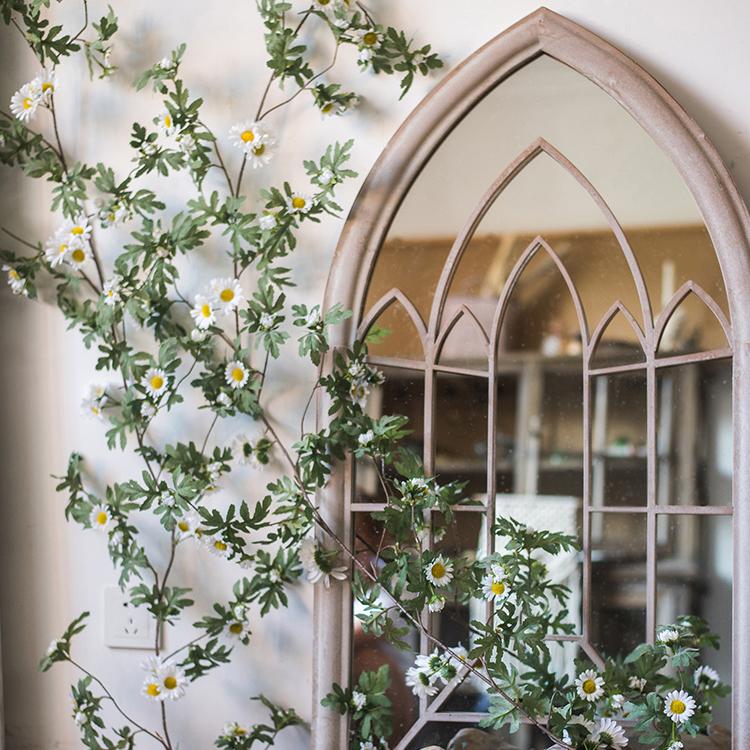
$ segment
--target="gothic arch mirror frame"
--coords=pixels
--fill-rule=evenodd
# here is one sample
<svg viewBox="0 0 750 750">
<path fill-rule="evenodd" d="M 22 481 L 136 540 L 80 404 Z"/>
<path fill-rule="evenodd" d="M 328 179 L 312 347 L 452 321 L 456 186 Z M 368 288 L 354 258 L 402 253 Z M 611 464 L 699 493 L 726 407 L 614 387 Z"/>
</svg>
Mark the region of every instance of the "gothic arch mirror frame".
<svg viewBox="0 0 750 750">
<path fill-rule="evenodd" d="M 348 347 L 366 327 L 363 301 L 378 252 L 401 202 L 428 160 L 451 130 L 490 90 L 522 66 L 544 53 L 588 78 L 621 104 L 671 159 L 695 199 L 714 246 L 726 287 L 732 323 L 730 345 L 733 361 L 734 470 L 733 479 L 733 747 L 737 750 L 750 746 L 750 715 L 743 708 L 750 704 L 750 464 L 741 458 L 750 454 L 750 221 L 746 208 L 716 150 L 699 127 L 652 77 L 616 48 L 576 24 L 542 7 L 490 41 L 455 69 L 420 104 L 393 137 L 366 180 L 348 218 L 335 255 L 326 292 L 326 305 L 341 303 L 354 311 L 353 317 L 337 331 L 333 347 Z M 351 602 L 348 587 L 315 588 L 313 688 L 313 744 L 319 750 L 346 749 L 347 719 L 320 707 L 320 701 L 333 682 L 348 683 L 350 670 Z M 329 484 L 319 495 L 320 510 L 337 533 L 349 538 L 352 466 L 343 462 L 335 468 Z M 441 345 L 439 336 L 431 343 L 424 329 L 426 321 L 417 320 L 426 350 Z M 669 313 L 665 310 L 647 335 L 657 336 Z M 324 426 L 327 403 L 318 403 L 320 427 Z M 548 145 L 535 143 L 521 160 Z M 679 290 L 673 306 L 692 290 Z M 440 328 L 456 323 L 444 319 Z M 431 350 L 424 360 L 434 362 Z M 726 331 L 729 322 L 721 320 Z"/>
</svg>

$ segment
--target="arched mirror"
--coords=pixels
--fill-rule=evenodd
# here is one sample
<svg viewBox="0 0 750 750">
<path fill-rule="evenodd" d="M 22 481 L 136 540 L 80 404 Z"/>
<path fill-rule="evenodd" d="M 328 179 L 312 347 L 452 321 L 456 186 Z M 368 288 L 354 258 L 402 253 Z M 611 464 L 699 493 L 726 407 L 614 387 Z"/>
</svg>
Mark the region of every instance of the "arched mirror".
<svg viewBox="0 0 750 750">
<path fill-rule="evenodd" d="M 734 688 L 715 713 L 737 750 L 750 746 L 748 630 L 750 595 L 747 462 L 732 460 L 748 453 L 748 224 L 746 211 L 718 157 L 695 124 L 656 82 L 617 49 L 544 8 L 497 37 L 448 77 L 406 122 L 376 165 L 354 207 L 332 269 L 327 300 L 351 305 L 355 317 L 339 342 L 343 347 L 377 327 L 379 335 L 368 356 L 386 375 L 367 407 L 374 415 L 397 413 L 409 417 L 410 446 L 420 453 L 428 475 L 464 482 L 472 503 L 459 508 L 440 545 L 452 556 L 482 557 L 503 542 L 490 531 L 498 515 L 577 536 L 582 551 L 555 559 L 550 577 L 570 587 L 573 633 L 555 643 L 557 670 L 573 671 L 573 660 L 583 653 L 594 663 L 654 639 L 657 626 L 687 612 L 705 617 L 724 645 L 712 664 Z M 392 672 L 404 673 L 416 654 L 430 651 L 425 634 L 409 633 L 410 652 L 400 653 L 360 631 L 348 589 L 316 593 L 316 680 L 323 694 L 332 681 L 348 685 L 373 664 L 388 663 Z M 448 745 L 459 729 L 481 722 L 488 703 L 480 683 L 464 676 L 423 700 L 396 694 L 392 747 L 401 750 Z M 339 466 L 320 502 L 331 523 L 356 545 L 379 533 L 370 513 L 381 506 L 377 484 L 362 466 Z M 446 644 L 472 645 L 470 622 L 488 616 L 487 604 L 448 596 L 444 610 L 423 617 Z M 319 708 L 315 720 L 316 748 L 348 748 L 345 722 Z M 529 724 L 512 740 L 518 748 L 546 748 L 545 737 Z"/>
</svg>

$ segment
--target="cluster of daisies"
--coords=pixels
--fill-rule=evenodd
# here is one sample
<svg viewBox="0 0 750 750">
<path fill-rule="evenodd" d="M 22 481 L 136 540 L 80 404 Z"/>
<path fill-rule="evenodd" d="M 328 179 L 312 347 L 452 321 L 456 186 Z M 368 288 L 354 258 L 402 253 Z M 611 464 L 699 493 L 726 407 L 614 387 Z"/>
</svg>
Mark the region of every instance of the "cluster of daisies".
<svg viewBox="0 0 750 750">
<path fill-rule="evenodd" d="M 373 387 L 380 385 L 384 382 L 384 377 L 383 373 L 375 368 L 369 366 L 360 360 L 354 360 L 348 367 L 345 373 L 345 376 L 349 383 L 349 390 L 351 398 L 361 406 L 364 406 L 370 394 Z"/>
<path fill-rule="evenodd" d="M 173 661 L 169 659 L 163 660 L 159 657 L 150 657 L 143 663 L 142 667 L 146 674 L 142 685 L 141 694 L 152 700 L 158 702 L 169 700 L 174 701 L 183 697 L 188 683 L 188 678 L 183 669 Z"/>
<path fill-rule="evenodd" d="M 195 324 L 197 331 L 193 338 L 200 339 L 209 328 L 215 325 L 220 317 L 230 315 L 237 311 L 245 299 L 239 280 L 232 278 L 216 278 L 210 281 L 208 288 L 203 293 L 196 295 L 190 314 Z"/>
<path fill-rule="evenodd" d="M 446 685 L 454 679 L 462 668 L 468 665 L 468 652 L 462 645 L 455 645 L 445 657 L 436 650 L 431 654 L 425 655 L 417 655 L 414 665 L 407 670 L 405 678 L 406 685 L 412 688 L 413 693 L 421 698 L 434 696 L 438 691 L 441 685 Z"/>
<path fill-rule="evenodd" d="M 65 221 L 47 241 L 45 247 L 45 257 L 50 266 L 54 269 L 61 265 L 68 266 L 80 270 L 84 268 L 92 258 L 92 253 L 90 244 L 91 240 L 92 228 L 86 216 L 79 216 L 74 219 Z"/>
<path fill-rule="evenodd" d="M 13 94 L 10 103 L 11 113 L 22 122 L 27 123 L 36 113 L 40 106 L 50 106 L 51 98 L 57 88 L 57 79 L 54 70 L 45 69 L 32 80 L 25 84 Z"/>
<path fill-rule="evenodd" d="M 103 421 L 105 420 L 104 409 L 108 400 L 107 392 L 105 386 L 97 383 L 90 383 L 87 387 L 84 393 L 81 404 L 81 410 L 84 415 Z"/>
<path fill-rule="evenodd" d="M 277 145 L 277 141 L 273 133 L 267 125 L 259 121 L 245 120 L 233 125 L 229 132 L 229 139 L 232 145 L 241 150 L 248 164 L 254 169 L 267 165 L 273 158 Z"/>
</svg>

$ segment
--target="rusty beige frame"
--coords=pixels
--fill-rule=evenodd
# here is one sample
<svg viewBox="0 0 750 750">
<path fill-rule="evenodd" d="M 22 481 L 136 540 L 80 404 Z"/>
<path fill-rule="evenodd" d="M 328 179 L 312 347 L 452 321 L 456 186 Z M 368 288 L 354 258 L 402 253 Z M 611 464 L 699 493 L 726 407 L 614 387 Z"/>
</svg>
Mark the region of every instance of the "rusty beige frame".
<svg viewBox="0 0 750 750">
<path fill-rule="evenodd" d="M 750 221 L 747 210 L 717 152 L 697 125 L 653 78 L 614 47 L 570 21 L 542 7 L 495 38 L 463 62 L 417 107 L 388 145 L 368 177 L 347 220 L 330 272 L 325 304 L 343 303 L 355 312 L 351 322 L 337 331 L 334 348 L 347 347 L 392 303 L 401 303 L 414 321 L 425 350 L 424 361 L 401 361 L 398 366 L 425 370 L 425 469 L 432 472 L 432 416 L 434 372 L 443 371 L 488 378 L 490 399 L 494 398 L 494 377 L 499 367 L 496 356 L 489 356 L 487 373 L 439 365 L 439 353 L 447 335 L 463 314 L 482 330 L 468 308 L 460 308 L 449 321 L 442 322 L 445 294 L 458 259 L 489 204 L 521 169 L 543 151 L 576 177 L 602 211 L 618 241 L 636 282 L 642 325 L 619 303 L 615 303 L 589 336 L 585 316 L 572 283 L 554 251 L 540 236 L 523 253 L 506 285 L 490 332 L 481 331 L 491 353 L 513 283 L 536 252 L 546 252 L 563 276 L 575 303 L 584 343 L 584 422 L 587 426 L 590 377 L 634 369 L 646 370 L 647 386 L 649 471 L 646 508 L 615 509 L 646 513 L 648 534 L 647 595 L 650 603 L 656 597 L 656 513 L 734 514 L 733 681 L 733 749 L 750 748 L 750 715 L 744 709 L 750 702 L 750 463 L 740 458 L 750 454 Z M 670 156 L 696 200 L 716 250 L 727 290 L 732 326 L 709 295 L 692 282 L 684 284 L 655 321 L 639 268 L 618 221 L 583 174 L 550 144 L 540 140 L 530 145 L 498 178 L 458 236 L 442 274 L 429 320 L 426 324 L 401 292 L 394 288 L 364 316 L 364 299 L 378 252 L 398 207 L 427 160 L 461 118 L 492 88 L 523 65 L 544 53 L 580 72 L 617 100 Z M 655 487 L 655 377 L 659 367 L 733 356 L 734 454 L 733 508 L 694 506 L 657 506 Z M 348 684 L 351 664 L 351 595 L 347 586 L 316 587 L 314 622 L 313 745 L 318 750 L 345 750 L 347 739 L 347 719 L 318 706 L 333 682 Z M 657 357 L 658 343 L 672 312 L 692 292 L 718 317 L 730 345 L 725 349 L 675 357 Z M 646 355 L 643 362 L 596 369 L 589 366 L 594 350 L 608 324 L 616 314 L 624 314 L 636 332 Z M 351 533 L 353 474 L 350 462 L 336 466 L 330 484 L 319 494 L 320 509 L 335 532 L 350 539 Z M 471 714 L 434 713 L 441 696 L 428 707 L 422 703 L 419 727 L 429 720 L 477 720 Z M 488 514 L 494 514 L 494 469 L 488 472 Z M 584 574 L 583 646 L 586 641 L 588 576 Z M 323 399 L 318 405 L 320 426 L 324 426 L 327 405 Z M 647 629 L 653 635 L 655 608 L 650 605 Z M 584 504 L 590 496 L 588 470 L 584 474 Z M 584 552 L 589 551 L 588 523 L 584 523 Z M 488 466 L 492 467 L 494 439 L 489 440 Z M 590 466 L 590 455 L 584 455 L 584 466 Z M 585 442 L 585 452 L 590 454 L 590 439 Z M 490 437 L 494 411 L 490 409 Z"/>
</svg>

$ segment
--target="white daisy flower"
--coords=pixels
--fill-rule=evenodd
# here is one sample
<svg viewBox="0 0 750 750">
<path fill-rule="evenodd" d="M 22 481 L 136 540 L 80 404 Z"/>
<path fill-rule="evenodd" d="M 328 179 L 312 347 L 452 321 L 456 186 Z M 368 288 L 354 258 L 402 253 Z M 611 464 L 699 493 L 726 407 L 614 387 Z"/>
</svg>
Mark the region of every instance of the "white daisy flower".
<svg viewBox="0 0 750 750">
<path fill-rule="evenodd" d="M 331 562 L 330 556 L 311 539 L 304 539 L 301 543 L 299 551 L 300 560 L 305 571 L 309 582 L 314 583 L 322 580 L 326 588 L 330 587 L 332 578 L 338 580 L 346 580 L 347 566 L 334 567 Z"/>
<path fill-rule="evenodd" d="M 327 186 L 333 181 L 335 176 L 332 170 L 326 168 L 319 173 L 315 179 L 316 183 L 322 186 Z"/>
<path fill-rule="evenodd" d="M 165 110 L 158 117 L 153 120 L 161 133 L 166 136 L 170 136 L 175 133 L 176 127 L 171 113 Z"/>
<path fill-rule="evenodd" d="M 352 31 L 352 36 L 354 40 L 360 48 L 370 49 L 378 46 L 382 40 L 382 34 L 374 29 L 357 29 Z"/>
<path fill-rule="evenodd" d="M 199 329 L 200 328 L 194 328 L 191 332 L 190 337 L 193 342 L 199 343 L 205 340 L 209 335 L 208 331 Z"/>
<path fill-rule="evenodd" d="M 145 678 L 141 688 L 141 694 L 151 700 L 159 702 L 163 700 L 165 696 L 162 695 L 161 685 L 157 676 L 149 673 Z"/>
<path fill-rule="evenodd" d="M 201 541 L 205 544 L 212 555 L 225 559 L 229 558 L 230 550 L 228 545 L 220 534 L 216 534 L 208 537 L 202 537 Z"/>
<path fill-rule="evenodd" d="M 630 676 L 628 683 L 630 688 L 642 692 L 645 687 L 647 683 L 647 679 L 635 676 Z"/>
<path fill-rule="evenodd" d="M 228 408 L 232 405 L 232 401 L 228 394 L 222 391 L 217 397 L 217 403 L 223 407 Z"/>
<path fill-rule="evenodd" d="M 453 577 L 453 562 L 445 559 L 442 555 L 438 555 L 434 560 L 426 564 L 424 568 L 425 576 L 434 586 L 441 587 L 449 585 Z"/>
<path fill-rule="evenodd" d="M 610 700 L 613 710 L 618 711 L 622 709 L 624 705 L 625 701 L 625 696 L 621 694 L 615 694 L 610 697 Z"/>
<path fill-rule="evenodd" d="M 222 634 L 225 641 L 232 645 L 238 642 L 246 644 L 251 633 L 247 619 L 239 619 L 228 622 L 224 627 Z"/>
<path fill-rule="evenodd" d="M 448 661 L 457 671 L 469 664 L 468 650 L 460 644 L 458 644 L 451 648 L 452 654 L 446 654 Z"/>
<path fill-rule="evenodd" d="M 79 244 L 86 243 L 90 240 L 92 229 L 86 216 L 80 215 L 73 220 L 69 220 L 64 223 L 60 230 L 63 236 L 67 235 L 67 240 L 69 244 Z"/>
<path fill-rule="evenodd" d="M 245 737 L 249 732 L 248 728 L 236 722 L 230 722 L 223 727 L 222 732 L 222 736 L 226 738 L 230 738 Z"/>
<path fill-rule="evenodd" d="M 695 686 L 700 686 L 701 684 L 711 686 L 719 684 L 721 680 L 718 672 L 710 666 L 699 666 L 695 671 L 693 677 Z"/>
<path fill-rule="evenodd" d="M 173 65 L 172 58 L 164 56 L 157 64 L 157 67 L 164 71 L 167 71 L 171 69 Z"/>
<path fill-rule="evenodd" d="M 293 192 L 287 202 L 287 207 L 290 213 L 304 214 L 312 208 L 313 198 L 307 193 L 299 192 Z"/>
<path fill-rule="evenodd" d="M 176 664 L 169 662 L 165 662 L 158 671 L 157 675 L 160 691 L 159 695 L 161 700 L 169 699 L 173 701 L 177 700 L 185 694 L 188 679 L 183 669 Z"/>
<path fill-rule="evenodd" d="M 71 249 L 70 239 L 67 231 L 63 230 L 59 230 L 49 238 L 45 245 L 45 258 L 52 267 L 56 267 L 65 261 Z"/>
<path fill-rule="evenodd" d="M 36 77 L 32 83 L 33 86 L 39 90 L 41 98 L 48 98 L 57 91 L 57 77 L 54 70 L 45 69 Z"/>
<path fill-rule="evenodd" d="M 271 231 L 276 227 L 277 223 L 277 218 L 275 213 L 266 211 L 258 219 L 258 224 L 261 230 L 266 231 Z"/>
<path fill-rule="evenodd" d="M 181 151 L 184 155 L 189 157 L 197 147 L 197 141 L 189 132 L 181 132 L 176 139 L 177 143 Z"/>
<path fill-rule="evenodd" d="M 372 741 L 368 739 L 360 742 L 359 750 L 377 750 L 376 745 Z"/>
<path fill-rule="evenodd" d="M 157 411 L 155 405 L 148 401 L 140 401 L 140 412 L 141 416 L 145 419 L 150 419 L 154 417 Z"/>
<path fill-rule="evenodd" d="M 119 203 L 115 203 L 101 209 L 98 216 L 102 228 L 106 228 L 114 226 L 119 226 L 132 219 L 132 212 L 125 206 Z"/>
<path fill-rule="evenodd" d="M 105 305 L 109 306 L 113 306 L 120 301 L 119 286 L 119 282 L 117 278 L 113 278 L 106 281 L 103 286 L 102 293 L 102 300 Z"/>
<path fill-rule="evenodd" d="M 368 67 L 372 60 L 373 54 L 372 50 L 369 48 L 361 48 L 358 52 L 357 59 L 359 63 L 361 63 L 364 68 Z"/>
<path fill-rule="evenodd" d="M 244 152 L 253 168 L 263 166 L 271 160 L 276 146 L 276 139 L 267 127 L 259 122 L 246 120 L 233 126 L 229 133 L 229 139 L 232 144 Z"/>
<path fill-rule="evenodd" d="M 40 103 L 40 92 L 33 82 L 26 84 L 13 94 L 10 104 L 11 111 L 16 118 L 25 123 L 27 123 L 35 114 Z"/>
<path fill-rule="evenodd" d="M 602 746 L 612 750 L 622 750 L 629 744 L 623 728 L 610 718 L 600 718 L 596 724 L 591 735 L 591 739 Z"/>
<path fill-rule="evenodd" d="M 483 595 L 485 599 L 496 602 L 501 601 L 508 596 L 510 590 L 506 578 L 505 572 L 501 566 L 497 565 L 492 565 L 489 571 L 482 580 L 482 585 Z"/>
<path fill-rule="evenodd" d="M 664 644 L 668 644 L 677 641 L 679 638 L 679 632 L 672 628 L 667 628 L 659 631 L 657 635 L 657 639 L 660 643 Z"/>
<path fill-rule="evenodd" d="M 360 447 L 365 448 L 369 447 L 372 443 L 374 439 L 374 433 L 372 430 L 368 430 L 358 435 L 358 443 Z"/>
<path fill-rule="evenodd" d="M 225 368 L 225 379 L 228 385 L 234 389 L 242 388 L 247 382 L 249 378 L 249 373 L 248 369 L 243 362 L 235 360 L 228 363 Z"/>
<path fill-rule="evenodd" d="M 201 537 L 200 516 L 196 511 L 191 511 L 186 514 L 177 520 L 175 528 L 178 539 L 181 540 L 193 537 Z"/>
<path fill-rule="evenodd" d="M 87 390 L 82 399 L 81 406 L 82 413 L 86 416 L 95 418 L 105 422 L 103 407 L 106 402 L 106 397 L 103 386 L 96 386 L 90 385 Z M 101 392 L 98 391 L 101 387 Z"/>
<path fill-rule="evenodd" d="M 578 725 L 582 726 L 590 733 L 594 731 L 595 723 L 592 721 L 587 720 L 584 716 L 578 715 L 572 715 L 568 722 L 568 726 L 573 726 Z"/>
<path fill-rule="evenodd" d="M 6 274 L 7 283 L 11 288 L 12 292 L 17 295 L 22 294 L 26 294 L 26 280 L 21 277 L 17 270 L 8 264 L 3 264 L 2 269 Z"/>
<path fill-rule="evenodd" d="M 684 746 L 684 744 L 680 741 L 678 740 L 673 742 L 665 749 L 668 750 L 683 750 Z"/>
<path fill-rule="evenodd" d="M 162 368 L 150 368 L 145 374 L 140 383 L 145 389 L 151 398 L 157 399 L 167 390 L 168 384 L 168 379 L 166 374 Z"/>
<path fill-rule="evenodd" d="M 49 644 L 46 650 L 46 656 L 52 656 L 60 647 L 63 643 L 63 641 L 59 639 L 53 639 Z"/>
<path fill-rule="evenodd" d="M 242 289 L 238 280 L 231 278 L 216 278 L 211 281 L 210 286 L 213 299 L 221 312 L 225 314 L 229 314 L 239 306 L 244 300 Z"/>
<path fill-rule="evenodd" d="M 89 516 L 89 520 L 92 528 L 105 532 L 109 531 L 113 522 L 112 516 L 109 508 L 105 505 L 100 503 L 101 504 L 94 505 Z"/>
<path fill-rule="evenodd" d="M 581 672 L 575 681 L 577 692 L 580 697 L 588 702 L 594 702 L 600 699 L 604 693 L 604 680 L 595 670 L 592 669 Z"/>
<path fill-rule="evenodd" d="M 431 673 L 415 666 L 408 669 L 405 676 L 405 682 L 408 687 L 411 687 L 413 693 L 419 697 L 424 698 L 435 695 L 438 691 L 438 686 L 436 685 L 437 673 Z"/>
<path fill-rule="evenodd" d="M 82 268 L 93 258 L 88 244 L 76 242 L 71 244 L 70 251 L 64 259 L 66 264 L 78 269 Z"/>
<path fill-rule="evenodd" d="M 693 697 L 683 690 L 673 690 L 666 694 L 664 701 L 664 714 L 676 724 L 680 724 L 690 719 L 695 712 L 696 706 L 696 702 Z"/>
<path fill-rule="evenodd" d="M 434 613 L 439 612 L 443 610 L 446 602 L 445 597 L 438 595 L 434 595 L 427 601 L 427 607 L 430 612 Z"/>
<path fill-rule="evenodd" d="M 275 319 L 273 315 L 269 313 L 265 312 L 260 315 L 259 321 L 259 328 L 264 331 L 270 331 L 274 327 Z"/>
<path fill-rule="evenodd" d="M 81 711 L 76 711 L 74 715 L 74 722 L 79 729 L 86 721 L 86 715 Z"/>
<path fill-rule="evenodd" d="M 190 314 L 194 321 L 196 326 L 201 330 L 206 330 L 215 323 L 216 315 L 212 300 L 202 295 L 196 295 L 194 305 L 191 310 Z"/>
<path fill-rule="evenodd" d="M 366 704 L 367 700 L 367 695 L 357 690 L 353 690 L 352 695 L 352 703 L 356 711 L 363 709 Z"/>
</svg>

